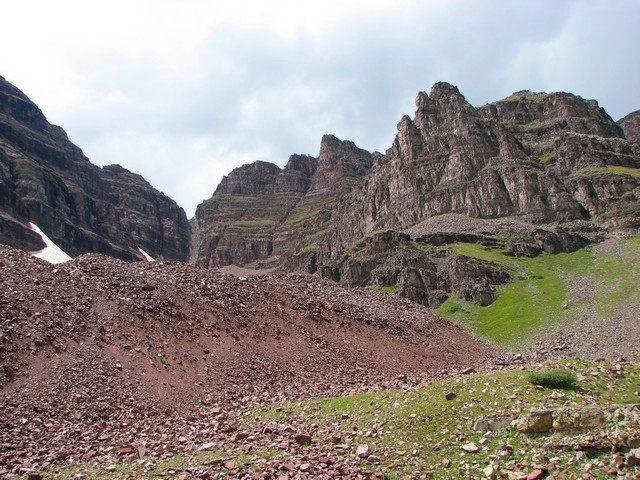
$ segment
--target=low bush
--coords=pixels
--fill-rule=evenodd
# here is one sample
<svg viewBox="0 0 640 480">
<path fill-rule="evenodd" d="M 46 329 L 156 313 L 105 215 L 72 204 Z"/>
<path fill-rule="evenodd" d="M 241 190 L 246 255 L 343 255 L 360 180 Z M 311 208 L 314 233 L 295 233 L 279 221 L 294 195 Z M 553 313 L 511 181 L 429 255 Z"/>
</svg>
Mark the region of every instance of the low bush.
<svg viewBox="0 0 640 480">
<path fill-rule="evenodd" d="M 538 385 L 549 388 L 562 389 L 570 389 L 575 387 L 577 382 L 577 377 L 575 373 L 564 369 L 554 369 L 545 371 L 531 372 L 529 375 L 529 381 L 531 384 Z"/>
</svg>

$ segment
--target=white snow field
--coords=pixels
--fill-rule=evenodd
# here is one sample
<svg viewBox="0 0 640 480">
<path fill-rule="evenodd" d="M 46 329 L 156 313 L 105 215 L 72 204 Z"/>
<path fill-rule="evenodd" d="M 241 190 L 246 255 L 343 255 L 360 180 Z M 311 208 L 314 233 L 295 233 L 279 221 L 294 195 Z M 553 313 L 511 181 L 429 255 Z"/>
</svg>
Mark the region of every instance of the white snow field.
<svg viewBox="0 0 640 480">
<path fill-rule="evenodd" d="M 51 240 L 45 234 L 38 226 L 33 223 L 29 223 L 30 227 L 34 232 L 38 233 L 46 245 L 44 249 L 30 253 L 35 256 L 50 263 L 55 264 L 63 263 L 71 260 L 71 257 L 61 249 Z"/>
<path fill-rule="evenodd" d="M 142 248 L 138 247 L 139 252 L 145 257 L 147 261 L 154 262 L 157 260 L 153 258 L 153 257 L 143 250 Z"/>
</svg>

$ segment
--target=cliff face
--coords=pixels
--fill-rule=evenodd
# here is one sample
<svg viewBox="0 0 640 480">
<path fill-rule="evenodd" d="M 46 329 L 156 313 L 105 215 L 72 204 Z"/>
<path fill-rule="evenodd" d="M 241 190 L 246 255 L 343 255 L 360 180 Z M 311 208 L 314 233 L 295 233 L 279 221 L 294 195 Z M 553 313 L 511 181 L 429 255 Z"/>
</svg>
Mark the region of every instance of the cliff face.
<svg viewBox="0 0 640 480">
<path fill-rule="evenodd" d="M 269 163 L 259 161 L 236 169 L 223 179 L 211 199 L 198 206 L 196 214 L 199 236 L 195 263 L 202 266 L 219 267 L 232 264 L 265 267 L 286 265 L 289 270 L 303 269 L 313 271 L 317 269 L 315 254 L 334 218 L 335 210 L 345 194 L 350 194 L 354 186 L 359 184 L 373 163 L 373 156 L 348 141 L 343 141 L 326 134 L 322 139 L 319 157 L 292 155 L 284 169 Z"/>
<path fill-rule="evenodd" d="M 19 90 L 0 77 L 0 228 L 0 242 L 31 250 L 42 248 L 41 242 L 28 228 L 28 222 L 36 223 L 56 243 L 71 255 L 89 252 L 101 253 L 125 259 L 141 259 L 138 246 L 155 257 L 171 260 L 187 260 L 189 255 L 189 225 L 184 212 L 175 202 L 156 190 L 141 177 L 118 166 L 100 168 L 90 163 L 79 148 L 71 143 L 62 129 L 48 123 L 41 110 Z"/>
<path fill-rule="evenodd" d="M 434 307 L 451 293 L 486 305 L 494 299 L 494 286 L 511 280 L 509 275 L 488 264 L 472 263 L 454 255 L 440 255 L 434 247 L 461 240 L 503 247 L 510 255 L 533 255 L 575 250 L 612 232 L 636 231 L 640 224 L 640 160 L 637 149 L 638 115 L 630 115 L 617 125 L 596 102 L 565 93 L 544 94 L 520 91 L 505 99 L 479 108 L 472 107 L 454 86 L 438 82 L 429 94 L 422 92 L 417 96 L 415 116 L 401 118 L 393 144 L 385 154 L 370 154 L 348 142 L 325 136 L 314 168 L 306 168 L 300 187 L 276 191 L 276 178 L 289 187 L 290 164 L 283 170 L 265 164 L 238 168 L 198 210 L 200 264 L 210 266 L 236 264 L 260 267 L 259 260 L 290 270 L 321 271 L 323 275 L 350 285 L 395 285 L 402 294 Z M 267 220 L 270 228 L 248 235 L 238 227 Z"/>
<path fill-rule="evenodd" d="M 639 160 L 633 153 L 633 144 L 624 138 L 623 132 L 597 104 L 569 94 L 535 94 L 521 91 L 502 101 L 478 109 L 469 105 L 455 87 L 447 84 L 436 84 L 429 95 L 420 92 L 416 101 L 417 110 L 414 118 L 404 117 L 398 125 L 398 133 L 392 146 L 373 168 L 363 189 L 352 195 L 348 212 L 329 235 L 323 258 L 328 258 L 363 236 L 380 229 L 406 229 L 430 217 L 450 213 L 458 213 L 477 218 L 515 217 L 536 224 L 547 224 L 580 220 L 591 222 L 595 228 L 611 230 L 638 228 L 640 218 L 637 214 Z M 354 232 L 345 237 L 344 232 Z"/>
<path fill-rule="evenodd" d="M 617 124 L 620 126 L 624 133 L 626 138 L 631 141 L 634 145 L 634 151 L 636 155 L 640 155 L 640 110 L 633 112 L 618 121 Z"/>
<path fill-rule="evenodd" d="M 253 261 L 270 259 L 274 262 L 274 237 L 279 226 L 286 220 L 287 216 L 309 189 L 312 175 L 316 168 L 317 158 L 293 155 L 284 169 L 270 163 L 259 161 L 236 169 L 223 179 L 214 193 L 213 197 L 198 206 L 195 218 L 199 234 L 194 260 L 197 265 L 209 267 L 219 267 L 232 264 L 243 265 Z"/>
</svg>

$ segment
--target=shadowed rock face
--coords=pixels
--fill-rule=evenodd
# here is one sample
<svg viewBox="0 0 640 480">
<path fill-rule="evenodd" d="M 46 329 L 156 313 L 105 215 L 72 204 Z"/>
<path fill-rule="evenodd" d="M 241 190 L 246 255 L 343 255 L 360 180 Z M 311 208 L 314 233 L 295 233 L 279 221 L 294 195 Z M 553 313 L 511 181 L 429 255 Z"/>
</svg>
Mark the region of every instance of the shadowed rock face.
<svg viewBox="0 0 640 480">
<path fill-rule="evenodd" d="M 189 256 L 189 226 L 184 212 L 175 202 L 156 190 L 140 176 L 136 175 L 117 165 L 101 168 L 90 163 L 79 148 L 71 143 L 62 129 L 49 124 L 39 108 L 19 90 L 0 77 L 0 222 L 0 242 L 31 250 L 41 248 L 41 244 L 28 229 L 28 222 L 36 223 L 64 250 L 73 255 L 88 252 L 97 252 L 129 260 L 141 258 L 138 246 L 155 257 L 171 260 L 187 260 Z"/>
</svg>

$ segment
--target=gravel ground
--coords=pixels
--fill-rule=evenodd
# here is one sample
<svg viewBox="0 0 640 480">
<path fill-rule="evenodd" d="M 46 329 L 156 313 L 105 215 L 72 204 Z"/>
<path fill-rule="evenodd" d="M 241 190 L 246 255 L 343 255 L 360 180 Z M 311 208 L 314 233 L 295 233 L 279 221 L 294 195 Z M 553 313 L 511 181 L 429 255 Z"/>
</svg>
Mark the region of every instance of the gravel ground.
<svg viewBox="0 0 640 480">
<path fill-rule="evenodd" d="M 501 354 L 425 308 L 395 296 L 345 289 L 314 276 L 294 274 L 260 278 L 237 278 L 177 263 L 127 263 L 99 255 L 85 255 L 65 264 L 53 266 L 17 250 L 0 247 L 0 477 L 23 471 L 85 461 L 112 462 L 114 453 L 124 459 L 137 457 L 140 444 L 155 458 L 192 449 L 193 445 L 231 440 L 234 433 L 233 409 L 263 402 L 346 394 L 393 387 L 405 388 L 470 368 L 491 368 L 501 359 Z"/>
</svg>

